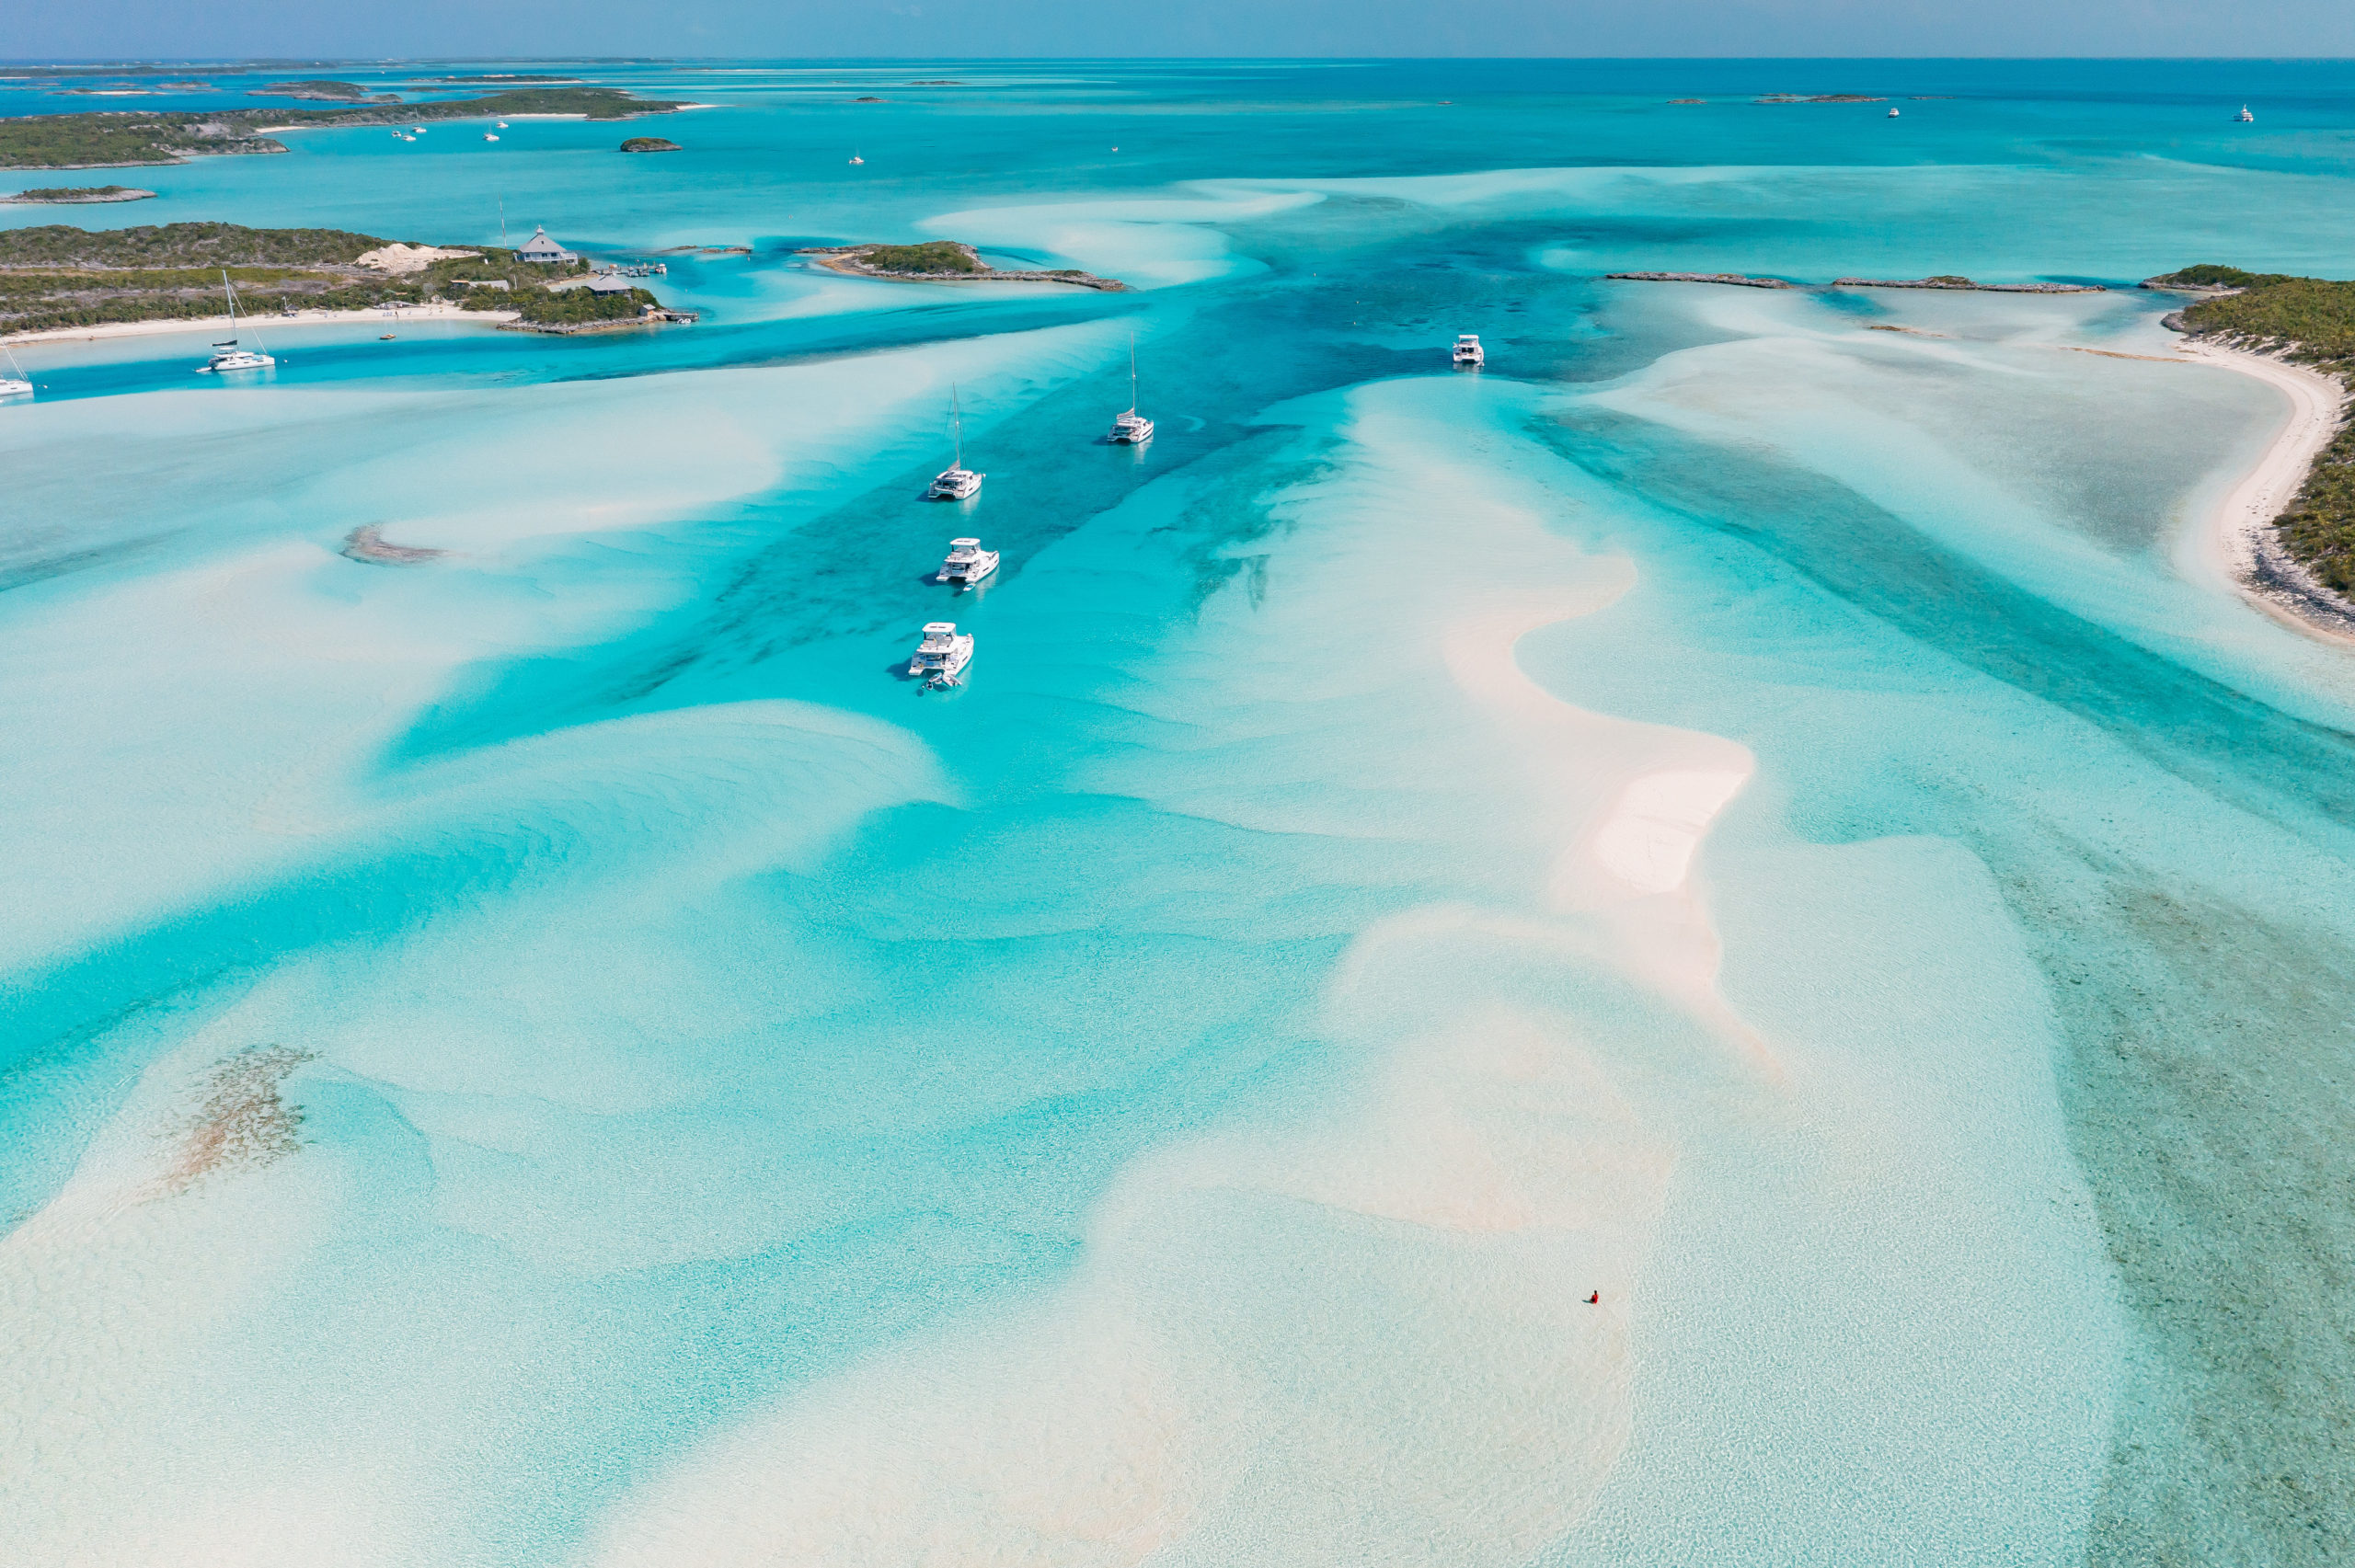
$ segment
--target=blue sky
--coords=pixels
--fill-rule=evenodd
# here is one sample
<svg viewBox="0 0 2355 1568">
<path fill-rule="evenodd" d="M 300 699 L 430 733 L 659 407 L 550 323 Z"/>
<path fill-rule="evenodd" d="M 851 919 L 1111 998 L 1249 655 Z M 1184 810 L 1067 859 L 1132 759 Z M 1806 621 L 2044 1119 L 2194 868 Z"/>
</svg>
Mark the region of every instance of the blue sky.
<svg viewBox="0 0 2355 1568">
<path fill-rule="evenodd" d="M 2355 0 L 1175 0 L 1154 6 L 1091 0 L 409 0 L 393 6 L 339 0 L 0 0 L 0 59 L 86 58 L 625 54 L 697 56 L 2344 56 L 2355 54 Z"/>
</svg>

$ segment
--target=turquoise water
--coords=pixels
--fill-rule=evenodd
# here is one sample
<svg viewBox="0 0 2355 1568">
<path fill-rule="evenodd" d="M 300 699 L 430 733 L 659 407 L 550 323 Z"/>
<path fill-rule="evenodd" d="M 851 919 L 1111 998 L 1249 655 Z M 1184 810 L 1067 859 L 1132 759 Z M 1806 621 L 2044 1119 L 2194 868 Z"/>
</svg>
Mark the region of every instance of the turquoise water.
<svg viewBox="0 0 2355 1568">
<path fill-rule="evenodd" d="M 695 328 L 571 342 L 439 323 L 271 328 L 266 379 L 195 378 L 203 332 L 23 347 L 40 395 L 2 408 L 0 1205 L 0 1522 L 29 1563 L 2332 1562 L 2349 1557 L 2355 1202 L 2343 1164 L 2355 972 L 2355 666 L 2249 608 L 2200 562 L 2203 520 L 2283 417 L 2268 387 L 2165 356 L 2162 297 L 1775 293 L 1604 282 L 1618 269 L 2131 281 L 2197 259 L 2334 274 L 2355 215 L 2355 76 L 2343 64 L 1654 63 L 584 66 L 580 74 L 712 106 L 659 123 L 686 152 L 622 160 L 611 124 L 293 133 L 291 154 L 138 172 L 162 197 L 74 221 L 303 223 L 447 245 L 536 223 L 596 256 L 739 243 L 655 281 Z M 888 285 L 810 271 L 796 245 L 938 236 L 1129 280 L 1127 294 Z M 921 624 L 948 616 L 979 639 L 968 686 L 925 694 L 900 674 Z M 951 534 L 1005 552 L 999 579 L 959 599 L 924 580 Z M 956 387 L 979 499 L 928 506 Z M 1110 448 L 1133 333 L 1154 443 Z M 338 554 L 364 524 L 445 555 L 401 569 Z M 1768 91 L 1885 91 L 1901 106 L 1755 106 Z M 1469 329 L 1489 346 L 1479 375 L 1448 372 L 1445 342 Z M 108 103 L 0 86 L 5 113 Z"/>
</svg>

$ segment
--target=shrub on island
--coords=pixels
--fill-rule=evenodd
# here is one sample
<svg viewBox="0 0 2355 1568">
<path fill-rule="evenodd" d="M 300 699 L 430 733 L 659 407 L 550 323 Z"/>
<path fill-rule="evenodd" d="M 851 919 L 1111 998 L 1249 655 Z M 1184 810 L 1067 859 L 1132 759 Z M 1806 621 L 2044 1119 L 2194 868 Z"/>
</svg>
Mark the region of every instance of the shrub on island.
<svg viewBox="0 0 2355 1568">
<path fill-rule="evenodd" d="M 913 273 L 969 274 L 988 269 L 967 248 L 953 242 L 937 241 L 908 246 L 880 245 L 864 248 L 858 258 L 867 267 L 881 271 Z"/>
</svg>

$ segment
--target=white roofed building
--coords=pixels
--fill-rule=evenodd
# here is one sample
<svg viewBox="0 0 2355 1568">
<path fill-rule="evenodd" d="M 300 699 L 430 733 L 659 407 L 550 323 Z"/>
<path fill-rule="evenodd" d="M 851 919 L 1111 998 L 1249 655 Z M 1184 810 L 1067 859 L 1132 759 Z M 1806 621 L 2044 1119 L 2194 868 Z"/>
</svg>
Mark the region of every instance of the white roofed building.
<svg viewBox="0 0 2355 1568">
<path fill-rule="evenodd" d="M 536 226 L 532 239 L 513 252 L 517 260 L 546 264 L 568 264 L 579 259 L 575 254 L 563 249 L 548 238 L 544 226 Z"/>
</svg>

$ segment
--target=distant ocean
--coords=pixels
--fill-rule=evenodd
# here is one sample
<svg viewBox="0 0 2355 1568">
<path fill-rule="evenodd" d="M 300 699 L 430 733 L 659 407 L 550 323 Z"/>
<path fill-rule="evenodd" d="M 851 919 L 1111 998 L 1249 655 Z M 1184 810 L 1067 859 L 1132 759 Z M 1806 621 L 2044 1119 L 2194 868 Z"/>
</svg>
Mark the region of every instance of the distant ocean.
<svg viewBox="0 0 2355 1568">
<path fill-rule="evenodd" d="M 672 252 L 652 287 L 697 326 L 572 340 L 442 323 L 260 328 L 281 364 L 260 378 L 199 377 L 207 332 L 19 347 L 40 391 L 0 423 L 0 1558 L 34 1565 L 953 1565 L 2317 1564 L 2355 1559 L 2355 661 L 2260 614 L 2201 563 L 2211 512 L 2284 418 L 2269 387 L 2170 354 L 2146 277 L 2196 262 L 2343 276 L 2355 227 L 2355 66 L 2343 63 L 1718 62 L 519 64 L 706 106 L 655 120 L 286 132 L 291 154 L 108 173 L 161 194 L 120 207 L 0 207 L 0 225 L 236 221 L 457 246 L 550 235 L 601 260 Z M 813 270 L 797 246 L 934 238 L 1126 280 L 1132 292 L 884 283 Z M 1606 280 L 1623 269 L 2102 283 L 2092 294 L 1783 291 Z M 976 636 L 967 685 L 927 693 L 904 676 L 924 624 Z M 974 593 L 929 580 L 954 535 L 1005 558 Z M 921 498 L 949 456 L 953 390 L 978 499 Z M 122 106 L 1 82 L 0 115 Z M 1109 445 L 1133 347 L 1150 445 Z M 391 567 L 341 553 L 364 526 L 438 557 Z M 411 66 L 332 74 L 410 93 Z"/>
</svg>

